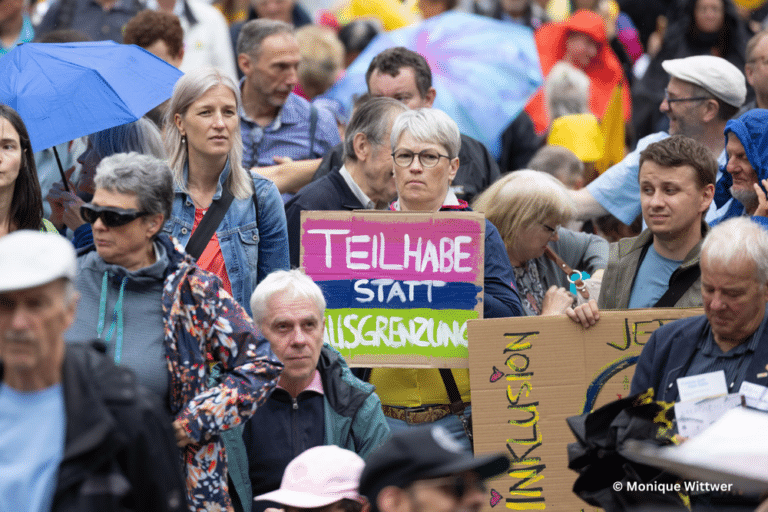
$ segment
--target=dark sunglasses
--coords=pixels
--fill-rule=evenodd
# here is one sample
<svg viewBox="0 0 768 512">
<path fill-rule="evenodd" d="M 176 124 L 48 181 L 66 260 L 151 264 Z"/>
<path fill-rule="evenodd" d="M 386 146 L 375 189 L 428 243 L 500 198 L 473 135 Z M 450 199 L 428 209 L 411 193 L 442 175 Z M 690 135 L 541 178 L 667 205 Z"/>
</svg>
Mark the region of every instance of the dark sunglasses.
<svg viewBox="0 0 768 512">
<path fill-rule="evenodd" d="M 89 203 L 81 206 L 80 211 L 81 215 L 86 222 L 93 225 L 97 219 L 101 219 L 103 224 L 107 227 L 119 227 L 127 224 L 135 220 L 140 217 L 148 215 L 149 212 L 132 209 L 124 209 L 112 207 L 100 207 Z"/>
</svg>

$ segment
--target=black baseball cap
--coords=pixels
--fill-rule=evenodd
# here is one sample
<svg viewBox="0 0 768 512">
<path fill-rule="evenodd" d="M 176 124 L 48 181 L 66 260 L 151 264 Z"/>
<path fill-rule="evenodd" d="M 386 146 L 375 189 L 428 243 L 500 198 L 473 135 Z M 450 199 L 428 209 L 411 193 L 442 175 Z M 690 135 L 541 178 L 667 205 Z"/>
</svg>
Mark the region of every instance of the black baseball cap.
<svg viewBox="0 0 768 512">
<path fill-rule="evenodd" d="M 500 453 L 476 458 L 462 447 L 445 428 L 435 425 L 410 429 L 396 433 L 368 457 L 360 479 L 359 493 L 367 497 L 375 512 L 376 508 L 376 498 L 381 490 L 389 486 L 404 488 L 418 480 L 447 476 L 468 471 L 476 471 L 483 480 L 493 477 L 505 472 L 510 466 L 509 458 Z"/>
</svg>

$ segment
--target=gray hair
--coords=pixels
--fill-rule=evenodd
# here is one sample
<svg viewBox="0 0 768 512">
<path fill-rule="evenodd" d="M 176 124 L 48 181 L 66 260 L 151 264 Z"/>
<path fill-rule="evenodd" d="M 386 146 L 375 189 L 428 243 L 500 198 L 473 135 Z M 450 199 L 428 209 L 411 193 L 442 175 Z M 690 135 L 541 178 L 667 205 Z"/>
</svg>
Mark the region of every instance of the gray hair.
<svg viewBox="0 0 768 512">
<path fill-rule="evenodd" d="M 89 140 L 94 150 L 103 158 L 118 153 L 136 152 L 164 159 L 166 155 L 161 134 L 154 123 L 144 116 L 136 121 L 106 129 L 90 135 Z"/>
<path fill-rule="evenodd" d="M 586 113 L 590 111 L 588 107 L 590 79 L 583 71 L 568 63 L 561 61 L 553 66 L 545 81 L 544 89 L 550 120 L 566 115 Z"/>
<path fill-rule="evenodd" d="M 295 35 L 294 26 L 284 22 L 270 19 L 261 18 L 249 21 L 244 24 L 238 36 L 236 46 L 236 54 L 246 54 L 254 57 L 258 57 L 261 45 L 264 39 L 273 35 L 285 33 Z"/>
<path fill-rule="evenodd" d="M 173 174 L 175 185 L 183 191 L 187 192 L 187 184 L 184 178 L 184 170 L 188 161 L 188 150 L 174 121 L 176 113 L 184 117 L 191 105 L 213 87 L 221 85 L 231 90 L 235 97 L 236 107 L 239 111 L 241 105 L 240 90 L 232 79 L 217 69 L 204 67 L 185 73 L 175 84 L 173 94 L 166 115 L 164 139 L 169 156 L 169 164 Z M 249 171 L 242 167 L 242 156 L 243 146 L 238 125 L 232 136 L 232 147 L 229 152 L 228 159 L 230 170 L 227 180 L 227 185 L 234 196 L 239 199 L 249 198 L 253 191 L 253 179 Z"/>
<path fill-rule="evenodd" d="M 356 106 L 345 132 L 344 149 L 344 160 L 349 159 L 357 162 L 357 156 L 354 149 L 354 138 L 357 133 L 363 133 L 370 143 L 377 146 L 383 146 L 389 143 L 385 138 L 395 116 L 409 109 L 402 102 L 388 97 L 373 97 Z"/>
<path fill-rule="evenodd" d="M 170 169 L 164 161 L 149 155 L 143 155 L 135 152 L 114 154 L 101 160 L 96 169 L 95 184 L 97 189 L 102 189 L 123 194 L 136 194 L 140 210 L 151 214 L 163 213 L 163 221 L 167 221 L 170 217 L 174 195 L 172 174 Z"/>
<path fill-rule="evenodd" d="M 726 220 L 712 228 L 705 238 L 701 248 L 700 259 L 706 258 L 708 262 L 714 262 L 727 267 L 741 261 L 750 261 L 754 263 L 756 280 L 761 283 L 768 283 L 768 232 L 747 217 L 737 217 Z"/>
<path fill-rule="evenodd" d="M 584 168 L 584 163 L 570 150 L 561 146 L 556 146 L 546 145 L 539 149 L 532 158 L 528 164 L 528 168 L 538 171 L 545 172 L 557 178 L 569 188 L 573 188 L 579 180 L 583 178 Z"/>
<path fill-rule="evenodd" d="M 439 144 L 443 146 L 451 159 L 457 158 L 461 145 L 461 136 L 457 124 L 443 111 L 433 108 L 424 108 L 415 110 L 408 110 L 398 115 L 394 122 L 390 139 L 393 152 L 399 140 L 406 130 L 418 142 Z"/>
<path fill-rule="evenodd" d="M 258 284 L 251 297 L 250 302 L 254 321 L 260 325 L 265 319 L 268 313 L 268 303 L 275 295 L 287 293 L 289 298 L 306 298 L 315 303 L 322 317 L 326 307 L 326 301 L 320 288 L 312 279 L 299 269 L 287 270 L 277 270 L 271 273 Z"/>
</svg>

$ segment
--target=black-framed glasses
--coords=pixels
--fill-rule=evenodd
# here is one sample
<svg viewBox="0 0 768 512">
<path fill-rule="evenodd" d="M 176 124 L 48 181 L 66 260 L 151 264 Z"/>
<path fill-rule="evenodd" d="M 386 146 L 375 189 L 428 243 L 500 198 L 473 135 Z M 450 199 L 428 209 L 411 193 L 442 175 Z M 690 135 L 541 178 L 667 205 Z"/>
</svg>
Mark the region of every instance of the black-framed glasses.
<svg viewBox="0 0 768 512">
<path fill-rule="evenodd" d="M 478 477 L 473 478 L 462 474 L 439 478 L 434 478 L 416 481 L 416 485 L 442 488 L 446 492 L 458 500 L 460 500 L 472 490 L 477 490 L 484 493 L 486 491 L 486 487 L 482 479 Z"/>
<path fill-rule="evenodd" d="M 667 90 L 665 88 L 664 95 L 664 99 L 670 105 L 677 102 L 683 102 L 700 101 L 712 99 L 713 98 L 700 96 L 700 97 L 676 98 L 670 98 Z"/>
<path fill-rule="evenodd" d="M 135 220 L 140 217 L 148 215 L 149 212 L 132 209 L 125 209 L 105 206 L 103 207 L 94 205 L 89 203 L 81 206 L 80 211 L 81 215 L 86 222 L 93 225 L 97 219 L 101 219 L 104 225 L 108 227 L 119 227 L 127 224 Z"/>
<path fill-rule="evenodd" d="M 440 157 L 451 160 L 449 156 L 440 154 L 433 150 L 424 150 L 418 153 L 408 150 L 398 150 L 392 153 L 392 156 L 396 164 L 401 167 L 408 167 L 413 161 L 415 156 L 417 156 L 422 167 L 427 168 L 433 168 L 438 164 Z"/>
</svg>

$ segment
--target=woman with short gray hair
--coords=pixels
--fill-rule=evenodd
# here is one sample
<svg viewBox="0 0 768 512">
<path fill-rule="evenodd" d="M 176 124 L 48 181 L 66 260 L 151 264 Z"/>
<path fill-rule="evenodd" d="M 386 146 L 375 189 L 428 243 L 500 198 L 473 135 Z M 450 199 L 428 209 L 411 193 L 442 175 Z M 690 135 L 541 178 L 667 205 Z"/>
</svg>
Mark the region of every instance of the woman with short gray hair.
<svg viewBox="0 0 768 512">
<path fill-rule="evenodd" d="M 391 205 L 391 209 L 408 212 L 471 211 L 467 203 L 457 198 L 450 186 L 459 166 L 460 133 L 456 124 L 448 115 L 437 109 L 426 108 L 402 112 L 394 121 L 391 136 L 391 143 L 398 200 Z M 451 403 L 446 390 L 437 388 L 432 396 L 434 386 L 448 385 L 436 370 L 376 368 L 371 371 L 370 382 L 375 385 L 385 407 L 388 423 L 393 432 L 409 427 L 404 418 L 417 410 L 430 415 Z M 524 314 L 517 293 L 510 287 L 515 278 L 501 238 L 495 227 L 486 220 L 485 225 L 483 306 L 485 318 L 520 316 Z M 453 370 L 451 374 L 453 383 L 465 404 L 470 402 L 468 370 Z M 462 423 L 457 415 L 451 415 L 446 426 L 468 450 L 470 442 Z M 434 402 L 434 396 L 445 396 L 442 402 Z"/>
<path fill-rule="evenodd" d="M 76 287 L 81 297 L 76 319 L 66 336 L 67 342 L 79 342 L 99 338 L 105 342 L 107 354 L 118 364 L 132 368 L 139 382 L 163 398 L 173 422 L 178 446 L 183 448 L 190 510 L 232 507 L 227 479 L 226 460 L 220 433 L 247 420 L 272 389 L 278 369 L 265 359 L 255 357 L 258 353 L 267 354 L 266 345 L 258 342 L 257 333 L 244 309 L 224 290 L 218 277 L 199 268 L 189 256 L 161 230 L 170 215 L 174 194 L 172 172 L 165 162 L 150 156 L 131 153 L 113 155 L 102 160 L 96 171 L 96 188 L 91 203 L 81 206 L 81 215 L 92 227 L 95 244 L 79 253 Z M 221 378 L 216 385 L 210 380 L 213 366 L 219 367 Z"/>
</svg>

